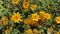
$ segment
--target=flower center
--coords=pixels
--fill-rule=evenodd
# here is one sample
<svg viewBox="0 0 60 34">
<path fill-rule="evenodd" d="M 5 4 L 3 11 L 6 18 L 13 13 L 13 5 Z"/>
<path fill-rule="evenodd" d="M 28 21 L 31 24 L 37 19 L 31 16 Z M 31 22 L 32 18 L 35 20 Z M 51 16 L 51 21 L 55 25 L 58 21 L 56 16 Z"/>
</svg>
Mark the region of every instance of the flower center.
<svg viewBox="0 0 60 34">
<path fill-rule="evenodd" d="M 27 3 L 26 2 L 25 7 L 27 7 Z"/>
<path fill-rule="evenodd" d="M 57 20 L 60 21 L 60 19 Z"/>
<path fill-rule="evenodd" d="M 16 21 L 19 17 L 17 16 L 15 16 Z"/>
<path fill-rule="evenodd" d="M 14 0 L 12 1 L 17 2 L 19 0 Z"/>
</svg>

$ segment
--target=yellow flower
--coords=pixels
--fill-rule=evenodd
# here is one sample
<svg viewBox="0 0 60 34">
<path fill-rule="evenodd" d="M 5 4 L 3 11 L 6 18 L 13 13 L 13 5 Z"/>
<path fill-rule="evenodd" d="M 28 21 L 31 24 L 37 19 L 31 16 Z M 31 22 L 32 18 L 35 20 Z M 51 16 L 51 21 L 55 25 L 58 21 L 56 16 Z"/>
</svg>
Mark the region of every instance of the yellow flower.
<svg viewBox="0 0 60 34">
<path fill-rule="evenodd" d="M 33 21 L 38 21 L 40 19 L 38 14 L 37 13 L 33 13 L 31 17 Z"/>
<path fill-rule="evenodd" d="M 40 21 L 44 22 L 45 18 L 45 13 L 46 15 L 45 11 L 40 11 L 39 15 L 40 13 Z"/>
<path fill-rule="evenodd" d="M 57 33 L 56 31 L 56 34 L 60 34 L 59 30 Z"/>
<path fill-rule="evenodd" d="M 12 19 L 15 23 L 19 23 L 19 21 L 23 21 L 20 19 L 22 18 L 21 14 L 18 13 L 20 12 L 15 13 L 14 11 L 12 16 L 11 17 L 11 21 Z"/>
<path fill-rule="evenodd" d="M 26 9 L 29 7 L 29 3 L 27 2 L 23 2 L 23 8 Z"/>
<path fill-rule="evenodd" d="M 19 0 L 12 0 L 13 5 L 14 4 L 18 4 Z"/>
<path fill-rule="evenodd" d="M 26 32 L 26 34 L 32 34 L 33 33 L 31 29 L 27 29 Z"/>
<path fill-rule="evenodd" d="M 45 16 L 46 19 L 50 19 L 51 17 L 52 16 L 48 13 L 46 13 Z"/>
<path fill-rule="evenodd" d="M 2 16 L 2 21 L 4 26 L 7 26 L 8 24 L 8 19 L 5 15 L 3 18 Z"/>
<path fill-rule="evenodd" d="M 33 29 L 33 34 L 39 34 L 38 30 L 37 29 Z"/>
<path fill-rule="evenodd" d="M 45 16 L 46 12 L 45 14 L 45 11 L 40 11 L 39 15 L 40 13 L 40 16 Z"/>
<path fill-rule="evenodd" d="M 49 19 L 51 18 L 51 16 L 49 13 L 45 13 L 45 11 L 40 11 L 40 16 L 41 20 L 42 18 L 46 19 L 44 18 Z"/>
<path fill-rule="evenodd" d="M 5 30 L 5 32 L 4 30 L 5 34 L 9 34 L 10 33 L 9 29 Z"/>
<path fill-rule="evenodd" d="M 32 9 L 30 10 L 35 10 L 37 6 L 37 5 L 32 4 L 30 8 Z"/>
<path fill-rule="evenodd" d="M 36 22 L 31 19 L 33 18 L 28 18 L 24 20 L 24 24 L 30 25 L 32 26 L 36 26 L 40 25 Z"/>
<path fill-rule="evenodd" d="M 59 16 L 55 18 L 56 22 L 59 23 L 60 23 L 60 16 Z"/>
</svg>

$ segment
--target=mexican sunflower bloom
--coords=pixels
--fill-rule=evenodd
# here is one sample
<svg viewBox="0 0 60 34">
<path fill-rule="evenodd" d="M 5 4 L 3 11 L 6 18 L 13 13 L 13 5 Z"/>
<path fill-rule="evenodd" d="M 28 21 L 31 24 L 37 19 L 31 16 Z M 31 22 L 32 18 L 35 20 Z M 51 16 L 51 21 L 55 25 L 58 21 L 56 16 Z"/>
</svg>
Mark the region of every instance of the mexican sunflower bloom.
<svg viewBox="0 0 60 34">
<path fill-rule="evenodd" d="M 10 34 L 10 33 L 9 29 L 8 29 L 4 31 L 5 33 L 6 34 Z"/>
<path fill-rule="evenodd" d="M 31 18 L 28 18 L 24 20 L 24 24 L 26 24 L 30 25 L 33 21 Z"/>
<path fill-rule="evenodd" d="M 32 9 L 30 10 L 35 10 L 37 6 L 38 5 L 32 4 L 30 8 Z"/>
<path fill-rule="evenodd" d="M 14 11 L 12 16 L 11 17 L 11 21 L 12 19 L 15 23 L 19 23 L 19 21 L 23 21 L 20 19 L 22 18 L 21 14 L 18 13 L 20 12 L 15 13 Z"/>
<path fill-rule="evenodd" d="M 31 17 L 33 21 L 38 21 L 40 19 L 38 14 L 37 13 L 33 13 Z"/>
<path fill-rule="evenodd" d="M 46 19 L 50 19 L 51 17 L 52 16 L 48 13 L 46 13 L 45 16 Z"/>
<path fill-rule="evenodd" d="M 26 9 L 29 7 L 29 2 L 23 2 L 23 8 Z"/>
<path fill-rule="evenodd" d="M 33 18 L 28 18 L 24 20 L 24 24 L 30 25 L 32 26 L 36 26 L 40 25 L 36 22 L 31 19 Z"/>
<path fill-rule="evenodd" d="M 32 34 L 33 33 L 31 29 L 27 29 L 26 32 L 26 34 Z"/>
<path fill-rule="evenodd" d="M 40 11 L 39 15 L 40 14 L 41 14 L 45 15 L 45 11 Z"/>
<path fill-rule="evenodd" d="M 12 0 L 13 5 L 14 4 L 18 4 L 19 0 Z"/>
<path fill-rule="evenodd" d="M 44 17 L 46 13 L 44 12 L 46 11 L 40 11 L 39 15 L 40 13 L 40 17 Z"/>
<path fill-rule="evenodd" d="M 60 16 L 59 16 L 55 18 L 56 22 L 59 23 L 60 23 Z"/>
<path fill-rule="evenodd" d="M 40 20 L 43 22 L 45 19 L 45 13 L 46 15 L 45 11 L 40 11 L 39 16 L 40 14 Z"/>
<path fill-rule="evenodd" d="M 7 26 L 8 24 L 8 19 L 5 15 L 3 18 L 2 16 L 2 20 L 3 24 L 2 22 L 3 26 Z"/>
<path fill-rule="evenodd" d="M 39 31 L 37 29 L 33 29 L 33 34 L 39 34 Z"/>
</svg>

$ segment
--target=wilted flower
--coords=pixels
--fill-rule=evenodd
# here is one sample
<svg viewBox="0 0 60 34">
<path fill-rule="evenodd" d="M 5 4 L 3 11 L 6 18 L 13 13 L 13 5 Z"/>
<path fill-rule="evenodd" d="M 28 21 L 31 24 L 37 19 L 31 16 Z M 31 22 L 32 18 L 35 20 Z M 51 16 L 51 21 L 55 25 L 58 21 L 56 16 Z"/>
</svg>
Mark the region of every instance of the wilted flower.
<svg viewBox="0 0 60 34">
<path fill-rule="evenodd" d="M 52 34 L 53 30 L 53 28 L 51 26 L 49 29 L 50 34 Z"/>
<path fill-rule="evenodd" d="M 9 29 L 11 32 L 13 30 L 13 26 L 10 26 Z"/>
<path fill-rule="evenodd" d="M 24 20 L 24 24 L 29 24 L 29 25 L 34 21 L 30 18 L 28 18 Z"/>
<path fill-rule="evenodd" d="M 5 34 L 9 34 L 10 33 L 9 29 L 5 30 L 5 32 L 4 30 Z"/>
<path fill-rule="evenodd" d="M 7 26 L 8 24 L 8 19 L 5 15 L 3 18 L 2 16 L 2 21 L 4 26 Z"/>
</svg>

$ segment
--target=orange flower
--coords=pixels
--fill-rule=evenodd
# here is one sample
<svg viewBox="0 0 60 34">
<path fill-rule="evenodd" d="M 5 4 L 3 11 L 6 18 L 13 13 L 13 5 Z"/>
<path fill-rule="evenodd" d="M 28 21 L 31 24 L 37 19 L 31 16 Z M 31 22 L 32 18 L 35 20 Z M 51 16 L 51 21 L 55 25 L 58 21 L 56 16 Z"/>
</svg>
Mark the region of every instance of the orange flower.
<svg viewBox="0 0 60 34">
<path fill-rule="evenodd" d="M 60 16 L 59 16 L 55 18 L 56 22 L 59 23 L 60 23 Z"/>
<path fill-rule="evenodd" d="M 5 15 L 3 18 L 2 16 L 3 25 L 6 26 L 8 25 L 8 19 Z"/>
<path fill-rule="evenodd" d="M 31 29 L 27 29 L 26 32 L 26 34 L 32 34 L 33 33 Z"/>
<path fill-rule="evenodd" d="M 33 18 L 28 18 L 24 20 L 24 24 L 30 25 L 32 26 L 36 26 L 40 25 L 36 22 L 31 19 Z"/>
<path fill-rule="evenodd" d="M 10 33 L 9 29 L 5 30 L 5 32 L 4 30 L 5 34 L 9 34 Z"/>
<path fill-rule="evenodd" d="M 29 3 L 27 2 L 23 2 L 23 8 L 26 9 L 29 7 Z"/>
<path fill-rule="evenodd" d="M 34 21 L 30 18 L 28 18 L 24 20 L 24 24 L 29 24 L 29 25 Z"/>
<path fill-rule="evenodd" d="M 33 34 L 39 34 L 38 30 L 37 29 L 33 29 Z"/>
<path fill-rule="evenodd" d="M 13 5 L 14 4 L 18 4 L 19 0 L 12 0 Z"/>
<path fill-rule="evenodd" d="M 38 5 L 32 4 L 30 8 L 32 9 L 30 10 L 35 10 L 37 6 Z"/>
</svg>

